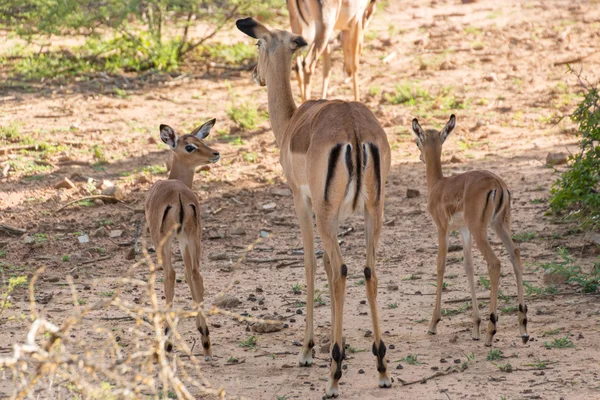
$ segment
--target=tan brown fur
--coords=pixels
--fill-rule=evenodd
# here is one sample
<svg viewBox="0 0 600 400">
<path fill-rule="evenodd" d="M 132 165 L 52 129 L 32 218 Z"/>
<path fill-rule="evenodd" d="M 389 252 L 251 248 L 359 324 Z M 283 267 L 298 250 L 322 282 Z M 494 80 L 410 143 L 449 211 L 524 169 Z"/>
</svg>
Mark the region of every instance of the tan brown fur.
<svg viewBox="0 0 600 400">
<path fill-rule="evenodd" d="M 335 30 L 341 31 L 340 36 L 344 57 L 344 71 L 347 77 L 353 81 L 354 99 L 359 102 L 360 92 L 358 78 L 359 61 L 364 37 L 364 31 L 374 12 L 376 0 L 287 0 L 292 32 L 305 38 L 310 44 L 306 56 L 297 55 L 295 67 L 301 93 L 302 101 L 310 100 L 311 96 L 312 75 L 314 74 L 319 57 L 323 56 L 323 84 L 320 98 L 326 99 L 331 67 L 331 50 L 329 42 L 333 39 Z"/>
<path fill-rule="evenodd" d="M 201 226 L 199 202 L 192 189 L 194 172 L 197 166 L 219 161 L 219 153 L 204 144 L 202 140 L 207 136 L 215 122 L 213 119 L 194 130 L 191 134 L 179 136 L 169 126 L 161 125 L 160 130 L 161 138 L 173 151 L 172 163 L 168 180 L 158 181 L 149 190 L 145 205 L 145 214 L 152 241 L 156 247 L 159 264 L 163 266 L 166 303 L 167 309 L 173 303 L 176 272 L 172 265 L 172 240 L 174 236 L 178 239 L 185 266 L 185 276 L 191 290 L 195 305 L 202 304 L 204 297 L 204 288 L 203 279 L 200 273 L 201 243 Z M 212 356 L 208 325 L 202 315 L 198 313 L 196 325 L 201 335 L 205 360 L 210 360 Z M 168 340 L 166 348 L 170 351 L 172 346 Z M 169 333 L 167 326 L 164 330 Z"/>
<path fill-rule="evenodd" d="M 303 366 L 311 366 L 314 341 L 313 312 L 314 308 L 314 285 L 316 265 L 313 226 L 313 211 L 324 249 L 324 263 L 330 289 L 332 330 L 331 335 L 332 362 L 326 392 L 326 397 L 336 397 L 339 392 L 338 382 L 341 376 L 344 350 L 342 346 L 342 322 L 345 291 L 348 268 L 344 262 L 337 240 L 338 226 L 345 212 L 364 211 L 365 221 L 367 260 L 364 270 L 375 339 L 373 346 L 379 373 L 379 386 L 391 387 L 385 359 L 385 346 L 382 340 L 376 303 L 377 281 L 375 266 L 375 252 L 382 227 L 385 180 L 391 164 L 389 145 L 385 133 L 371 112 L 362 103 L 324 100 L 309 101 L 296 108 L 291 89 L 289 68 L 295 51 L 306 44 L 303 38 L 284 31 L 270 30 L 250 18 L 236 21 L 238 28 L 249 36 L 259 39 L 259 62 L 253 74 L 256 82 L 267 87 L 270 120 L 280 152 L 280 162 L 292 192 L 302 236 L 307 283 L 307 310 L 305 335 L 299 363 Z M 366 153 L 367 163 L 362 165 Z"/>
<path fill-rule="evenodd" d="M 471 250 L 471 238 L 475 243 L 487 261 L 490 280 L 490 317 L 485 344 L 491 347 L 498 323 L 497 304 L 500 270 L 500 262 L 490 246 L 487 236 L 488 227 L 491 226 L 501 239 L 508 252 L 514 270 L 517 286 L 519 309 L 518 319 L 523 343 L 527 342 L 529 338 L 527 331 L 527 308 L 524 301 L 522 273 L 523 269 L 519 250 L 511 239 L 510 193 L 506 184 L 502 179 L 489 171 L 477 170 L 447 177 L 442 176 L 441 155 L 442 145 L 455 126 L 455 118 L 452 114 L 448 123 L 440 132 L 433 130 L 423 131 L 416 118 L 412 121 L 412 129 L 417 139 L 417 144 L 421 152 L 421 159 L 426 165 L 427 182 L 429 191 L 428 210 L 438 230 L 437 284 L 436 303 L 428 333 L 436 335 L 438 323 L 441 319 L 441 300 L 449 234 L 451 230 L 460 230 L 463 242 L 465 270 L 468 278 L 472 297 L 473 317 L 472 338 L 479 341 L 479 331 L 480 319 L 475 286 Z"/>
</svg>

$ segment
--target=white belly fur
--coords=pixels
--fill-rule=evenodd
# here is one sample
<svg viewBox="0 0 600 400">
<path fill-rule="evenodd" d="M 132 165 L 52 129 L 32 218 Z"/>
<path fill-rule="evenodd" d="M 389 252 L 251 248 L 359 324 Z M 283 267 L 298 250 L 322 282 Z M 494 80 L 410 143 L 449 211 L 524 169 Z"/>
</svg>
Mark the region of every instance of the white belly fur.
<svg viewBox="0 0 600 400">
<path fill-rule="evenodd" d="M 452 230 L 456 230 L 461 228 L 465 226 L 464 216 L 464 212 L 457 212 L 451 216 L 449 223 L 449 229 Z"/>
</svg>

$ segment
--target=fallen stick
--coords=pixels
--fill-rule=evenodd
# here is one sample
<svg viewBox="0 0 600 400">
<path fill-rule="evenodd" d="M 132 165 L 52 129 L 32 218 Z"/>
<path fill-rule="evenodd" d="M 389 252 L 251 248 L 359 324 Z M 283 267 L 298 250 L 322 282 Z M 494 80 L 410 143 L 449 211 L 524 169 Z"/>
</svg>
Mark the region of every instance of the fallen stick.
<svg viewBox="0 0 600 400">
<path fill-rule="evenodd" d="M 111 258 L 111 256 L 110 256 L 106 255 L 108 256 L 103 256 L 95 259 L 93 260 L 84 261 L 80 264 L 82 265 L 85 265 L 90 264 L 101 261 L 106 260 Z"/>
<path fill-rule="evenodd" d="M 11 146 L 0 148 L 0 155 L 7 154 L 10 152 L 14 151 L 25 150 L 36 150 L 40 147 L 36 145 L 23 145 L 21 146 Z"/>
<path fill-rule="evenodd" d="M 102 317 L 99 319 L 106 321 L 123 321 L 134 320 L 134 318 L 130 316 L 126 316 L 122 317 Z"/>
<path fill-rule="evenodd" d="M 282 257 L 278 257 L 280 258 L 256 258 L 254 259 L 246 258 L 245 262 L 260 264 L 265 263 L 269 263 L 287 261 L 294 261 L 299 262 L 303 260 L 300 258 Z"/>
<path fill-rule="evenodd" d="M 570 58 L 565 60 L 559 61 L 553 63 L 553 66 L 559 66 L 567 64 L 569 64 L 581 61 L 586 58 L 590 56 L 596 52 L 594 52 L 588 53 L 590 54 L 574 57 Z"/>
<path fill-rule="evenodd" d="M 295 353 L 287 351 L 281 351 L 283 352 L 278 352 L 268 353 L 256 355 L 255 354 L 254 358 L 264 357 L 274 355 L 294 355 L 298 353 Z"/>
<path fill-rule="evenodd" d="M 403 386 L 406 386 L 414 384 L 419 383 L 423 384 L 430 380 L 435 379 L 435 378 L 448 375 L 452 373 L 459 372 L 460 370 L 456 367 L 449 367 L 444 371 L 439 371 L 432 375 L 418 380 L 407 382 L 399 378 L 397 378 Z"/>
<path fill-rule="evenodd" d="M 95 195 L 91 196 L 88 196 L 77 199 L 69 202 L 64 205 L 58 209 L 54 212 L 55 214 L 61 211 L 65 208 L 75 203 L 77 203 L 84 200 L 96 199 L 105 200 L 109 200 L 117 202 L 122 204 L 127 208 L 130 210 L 138 212 L 136 211 L 140 211 L 127 205 L 124 201 L 116 199 L 114 196 L 100 195 Z"/>
<path fill-rule="evenodd" d="M 0 225 L 0 231 L 4 232 L 11 235 L 21 235 L 26 233 L 26 230 L 21 229 L 6 225 Z"/>
</svg>

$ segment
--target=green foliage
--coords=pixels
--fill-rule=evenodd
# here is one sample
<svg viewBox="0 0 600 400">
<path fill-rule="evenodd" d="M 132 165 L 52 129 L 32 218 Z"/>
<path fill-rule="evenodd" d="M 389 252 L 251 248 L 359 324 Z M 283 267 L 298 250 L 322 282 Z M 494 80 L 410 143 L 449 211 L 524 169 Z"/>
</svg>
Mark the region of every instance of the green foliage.
<svg viewBox="0 0 600 400">
<path fill-rule="evenodd" d="M 554 212 L 569 211 L 568 215 L 582 223 L 584 227 L 594 229 L 600 226 L 600 91 L 598 86 L 582 83 L 584 90 L 584 96 L 577 108 L 571 116 L 571 120 L 578 124 L 578 133 L 580 137 L 580 151 L 572 155 L 569 160 L 569 167 L 554 184 L 551 191 L 550 205 Z"/>
<path fill-rule="evenodd" d="M 391 303 L 387 305 L 387 308 L 390 309 L 394 309 L 398 308 L 398 304 L 396 303 Z"/>
<path fill-rule="evenodd" d="M 513 235 L 512 237 L 515 242 L 527 242 L 534 239 L 536 237 L 536 233 L 534 232 L 521 232 L 521 233 Z"/>
<path fill-rule="evenodd" d="M 264 119 L 264 115 L 259 114 L 255 104 L 251 102 L 245 102 L 238 105 L 234 103 L 230 107 L 226 109 L 226 113 L 227 117 L 231 119 L 241 130 L 247 131 L 251 131 L 256 129 L 258 122 Z"/>
<path fill-rule="evenodd" d="M 356 286 L 361 286 L 365 285 L 365 280 L 363 279 L 361 279 L 357 281 L 353 284 Z"/>
<path fill-rule="evenodd" d="M 558 250 L 558 254 L 563 260 L 558 262 L 555 261 L 542 264 L 536 269 L 536 271 L 540 268 L 551 274 L 558 274 L 563 276 L 566 278 L 566 282 L 578 285 L 583 293 L 594 293 L 599 291 L 600 287 L 600 259 L 595 263 L 590 274 L 586 274 L 583 270 L 581 266 L 575 264 L 575 261 L 566 248 L 560 247 Z"/>
<path fill-rule="evenodd" d="M 479 279 L 479 284 L 485 288 L 486 290 L 490 290 L 490 281 L 489 279 L 484 277 L 485 276 L 480 276 Z"/>
<path fill-rule="evenodd" d="M 298 283 L 297 283 L 292 286 L 292 292 L 295 294 L 300 294 L 302 289 L 302 285 Z"/>
<path fill-rule="evenodd" d="M 552 342 L 544 342 L 544 347 L 547 349 L 557 348 L 559 349 L 570 348 L 574 348 L 575 346 L 573 342 L 568 337 L 554 339 Z"/>
<path fill-rule="evenodd" d="M 408 82 L 404 82 L 395 86 L 394 92 L 390 93 L 387 92 L 383 93 L 383 98 L 387 103 L 394 104 L 404 104 L 415 105 L 422 101 L 431 100 L 432 97 L 427 90 Z"/>
<path fill-rule="evenodd" d="M 491 361 L 498 360 L 503 358 L 503 352 L 499 349 L 491 349 L 486 357 L 486 360 Z"/>
<path fill-rule="evenodd" d="M 0 296 L 1 305 L 0 308 L 0 314 L 6 309 L 12 306 L 8 299 L 11 293 L 18 287 L 27 284 L 27 276 L 13 276 L 8 278 L 8 283 L 5 287 L 4 292 Z"/>
<path fill-rule="evenodd" d="M 419 365 L 422 363 L 418 361 L 418 355 L 416 354 L 409 354 L 400 361 L 402 361 L 408 364 L 413 365 Z"/>
<path fill-rule="evenodd" d="M 253 350 L 256 348 L 257 342 L 256 336 L 252 335 L 254 336 L 249 337 L 247 340 L 239 342 L 239 347 L 246 348 Z"/>
<path fill-rule="evenodd" d="M 315 304 L 317 307 L 324 306 L 326 304 L 324 300 L 322 298 L 320 292 L 314 299 Z"/>
</svg>

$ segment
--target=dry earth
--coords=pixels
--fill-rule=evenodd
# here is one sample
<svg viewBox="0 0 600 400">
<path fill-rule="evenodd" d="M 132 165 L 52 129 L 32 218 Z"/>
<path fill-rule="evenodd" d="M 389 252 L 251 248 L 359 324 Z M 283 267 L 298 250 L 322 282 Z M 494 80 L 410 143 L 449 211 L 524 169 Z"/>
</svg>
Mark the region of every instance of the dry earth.
<svg viewBox="0 0 600 400">
<path fill-rule="evenodd" d="M 593 82 L 600 70 L 600 9 L 597 1 L 481 1 L 464 5 L 457 1 L 393 1 L 378 11 L 368 31 L 362 62 L 361 80 L 363 97 L 384 126 L 393 149 L 393 164 L 386 188 L 385 224 L 378 252 L 379 304 L 389 367 L 395 383 L 391 390 L 378 389 L 369 333 L 370 321 L 363 282 L 364 245 L 362 217 L 353 217 L 344 222 L 343 252 L 350 270 L 343 327 L 348 349 L 341 389 L 343 398 L 384 399 L 411 398 L 444 399 L 583 399 L 600 398 L 600 346 L 599 342 L 600 308 L 597 297 L 574 295 L 550 296 L 528 299 L 531 343 L 521 345 L 515 311 L 501 311 L 494 348 L 502 350 L 505 359 L 487 362 L 488 348 L 470 338 L 470 314 L 463 301 L 443 305 L 458 314 L 444 317 L 436 337 L 425 334 L 433 306 L 436 249 L 435 230 L 426 212 L 425 171 L 408 130 L 411 117 L 419 115 L 422 125 L 440 127 L 451 112 L 457 113 L 458 127 L 445 145 L 445 175 L 480 168 L 490 169 L 506 179 L 513 195 L 514 234 L 536 233 L 534 238 L 520 243 L 527 281 L 538 288 L 544 286 L 538 264 L 558 259 L 557 247 L 567 246 L 580 264 L 588 269 L 598 252 L 575 227 L 547 216 L 549 191 L 560 170 L 543 165 L 547 152 L 574 150 L 573 126 L 567 120 L 553 126 L 551 117 L 568 113 L 576 104 L 577 79 L 558 63 L 584 55 L 583 71 Z M 164 146 L 157 144 L 159 122 L 186 129 L 213 116 L 218 121 L 210 143 L 225 155 L 220 163 L 197 175 L 195 188 L 201 200 L 204 231 L 202 268 L 209 305 L 228 282 L 236 281 L 230 293 L 242 301 L 234 311 L 259 316 L 267 314 L 284 316 L 287 327 L 277 333 L 257 334 L 256 350 L 243 349 L 238 344 L 252 335 L 244 324 L 221 315 L 210 319 L 215 358 L 203 370 L 214 386 L 223 386 L 229 395 L 257 399 L 291 398 L 316 399 L 323 395 L 330 355 L 319 350 L 329 331 L 329 297 L 324 270 L 319 267 L 316 286 L 325 305 L 316 309 L 316 360 L 312 369 L 295 366 L 304 330 L 304 294 L 293 294 L 292 285 L 304 283 L 300 238 L 292 202 L 277 161 L 278 151 L 267 120 L 253 132 L 236 132 L 224 111 L 234 102 L 250 101 L 260 109 L 266 109 L 266 90 L 255 85 L 247 72 L 206 70 L 200 67 L 175 78 L 149 75 L 144 78 L 101 76 L 60 86 L 50 83 L 8 84 L 0 89 L 0 125 L 17 124 L 22 132 L 44 141 L 67 144 L 64 152 L 49 156 L 44 172 L 15 169 L 0 181 L 0 223 L 26 229 L 26 237 L 0 237 L 0 248 L 7 250 L 0 260 L 3 275 L 31 275 L 39 266 L 47 267 L 36 293 L 53 297 L 38 309 L 51 320 L 60 323 L 73 307 L 65 275 L 74 274 L 78 295 L 90 303 L 114 289 L 114 282 L 87 287 L 95 278 L 120 277 L 133 262 L 127 258 L 141 214 L 119 204 L 72 206 L 56 213 L 61 204 L 86 195 L 87 178 L 111 180 L 123 189 L 127 206 L 142 210 L 144 195 L 153 181 L 166 178 L 158 171 L 168 155 Z M 0 356 L 9 355 L 13 341 L 23 342 L 27 327 L 28 293 L 24 286 L 13 293 L 13 305 L 0 318 Z M 449 253 L 444 301 L 469 298 L 460 252 Z M 381 96 L 403 82 L 425 89 L 438 99 L 434 103 L 390 105 Z M 334 52 L 331 98 L 351 99 L 351 86 L 342 82 L 340 48 Z M 497 237 L 491 239 L 503 262 L 502 292 L 516 294 L 512 269 Z M 109 315 L 99 312 L 90 314 L 87 323 L 104 325 L 120 333 L 126 348 L 128 321 L 102 321 Z M 412 382 L 466 361 L 469 367 L 460 372 L 404 387 L 400 381 Z M 271 234 L 258 244 L 236 272 L 227 268 L 263 231 Z M 17 158 L 30 168 L 39 156 L 35 151 L 0 156 L 0 161 Z M 176 302 L 183 307 L 192 304 L 188 288 L 183 281 L 176 286 Z M 567 335 L 576 347 L 546 350 L 544 343 Z M 94 145 L 102 146 L 109 164 L 92 168 Z M 189 345 L 198 334 L 191 319 L 179 327 Z M 485 262 L 475 250 L 476 279 L 487 276 Z M 63 177 L 73 177 L 76 190 L 53 188 Z M 123 231 L 121 237 L 93 236 L 102 224 L 107 232 Z M 0 398 L 11 394 L 11 382 L 0 383 Z M 230 130 L 243 139 L 236 144 L 225 136 Z M 115 86 L 127 91 L 126 99 L 112 94 Z M 230 40 L 246 40 L 242 34 L 231 29 Z M 420 190 L 419 197 L 406 198 L 407 188 Z M 176 268 L 182 277 L 182 258 L 176 254 Z M 89 243 L 79 244 L 77 236 L 88 233 Z M 414 365 L 401 359 L 416 354 L 418 363 Z M 501 371 L 498 366 L 511 363 L 513 373 Z M 148 273 L 138 268 L 134 277 L 145 279 Z M 533 366 L 543 360 L 548 366 L 543 371 Z M 136 294 L 129 291 L 122 296 L 133 302 Z M 83 161 L 82 165 L 69 165 L 68 159 Z M 229 365 L 230 356 L 244 363 Z M 478 283 L 478 295 L 489 295 Z M 448 97 L 458 109 L 448 110 Z M 573 288 L 560 286 L 560 292 L 573 292 Z M 482 316 L 487 315 L 487 302 L 483 302 Z M 275 203 L 275 210 L 265 209 L 267 203 Z M 501 308 L 517 304 L 513 298 Z M 455 235 L 450 244 L 460 244 Z"/>
</svg>

